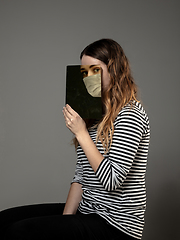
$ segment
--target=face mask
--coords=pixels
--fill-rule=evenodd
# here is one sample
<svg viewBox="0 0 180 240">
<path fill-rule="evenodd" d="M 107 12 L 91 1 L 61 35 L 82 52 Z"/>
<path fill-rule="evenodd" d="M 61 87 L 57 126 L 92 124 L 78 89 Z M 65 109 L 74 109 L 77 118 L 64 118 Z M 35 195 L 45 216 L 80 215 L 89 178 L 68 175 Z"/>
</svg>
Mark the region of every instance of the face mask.
<svg viewBox="0 0 180 240">
<path fill-rule="evenodd" d="M 92 75 L 84 78 L 83 80 L 87 90 L 89 94 L 93 97 L 101 97 L 101 74 L 94 74 L 96 75 Z"/>
</svg>

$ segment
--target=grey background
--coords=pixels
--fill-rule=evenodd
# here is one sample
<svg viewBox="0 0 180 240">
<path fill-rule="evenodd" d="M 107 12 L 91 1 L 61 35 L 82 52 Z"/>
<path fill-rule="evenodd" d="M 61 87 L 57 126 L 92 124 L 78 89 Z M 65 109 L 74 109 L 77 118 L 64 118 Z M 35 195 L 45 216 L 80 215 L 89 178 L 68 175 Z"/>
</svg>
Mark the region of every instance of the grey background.
<svg viewBox="0 0 180 240">
<path fill-rule="evenodd" d="M 0 6 L 0 209 L 21 205 L 48 202 L 65 202 L 73 174 L 77 156 L 71 144 L 72 135 L 65 126 L 62 111 L 65 100 L 65 70 L 67 64 L 79 64 L 79 55 L 82 49 L 91 42 L 104 37 L 112 38 L 121 44 L 130 61 L 134 77 L 141 91 L 141 97 L 151 122 L 151 142 L 148 161 L 147 176 L 147 209 L 145 218 L 146 223 L 142 240 L 163 239 L 178 240 L 179 226 L 180 201 L 179 160 L 179 105 L 180 96 L 179 92 L 180 84 L 179 76 L 180 60 L 180 26 L 180 2 L 173 0 L 151 0 L 147 1 L 139 0 L 122 0 L 100 1 L 96 0 L 86 1 L 31 0 L 27 1 L 11 0 L 0 0 Z"/>
</svg>

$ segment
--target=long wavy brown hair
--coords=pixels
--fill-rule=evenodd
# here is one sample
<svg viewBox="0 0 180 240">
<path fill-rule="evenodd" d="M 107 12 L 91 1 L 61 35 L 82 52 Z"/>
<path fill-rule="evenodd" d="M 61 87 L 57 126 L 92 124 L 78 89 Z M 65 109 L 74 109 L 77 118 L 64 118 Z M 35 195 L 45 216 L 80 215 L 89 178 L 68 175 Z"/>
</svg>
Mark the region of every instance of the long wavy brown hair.
<svg viewBox="0 0 180 240">
<path fill-rule="evenodd" d="M 122 48 L 118 43 L 111 39 L 101 39 L 94 42 L 89 45 L 81 52 L 80 59 L 85 55 L 95 58 L 101 61 L 106 64 L 108 71 L 110 75 L 110 83 L 108 87 L 102 94 L 102 100 L 104 112 L 104 115 L 97 125 L 97 137 L 96 141 L 100 140 L 103 146 L 105 154 L 107 153 L 111 147 L 113 134 L 114 132 L 114 127 L 113 123 L 115 119 L 120 111 L 126 104 L 131 103 L 135 100 L 137 101 L 137 87 L 132 76 L 130 68 L 129 62 Z M 93 126 L 95 121 L 92 119 L 90 120 L 85 120 L 88 129 Z M 74 143 L 77 148 L 78 144 L 77 139 L 74 139 Z"/>
</svg>

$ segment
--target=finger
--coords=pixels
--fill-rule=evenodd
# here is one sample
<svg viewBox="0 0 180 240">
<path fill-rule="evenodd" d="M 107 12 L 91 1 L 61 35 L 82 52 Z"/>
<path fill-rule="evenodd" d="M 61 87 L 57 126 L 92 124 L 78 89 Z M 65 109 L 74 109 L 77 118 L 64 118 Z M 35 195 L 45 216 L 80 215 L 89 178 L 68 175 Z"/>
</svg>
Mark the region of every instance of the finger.
<svg viewBox="0 0 180 240">
<path fill-rule="evenodd" d="M 67 121 L 67 117 L 66 112 L 64 107 L 63 106 L 63 110 L 62 110 L 65 121 Z"/>
<path fill-rule="evenodd" d="M 66 108 L 69 113 L 74 116 L 77 116 L 78 114 L 75 110 L 70 107 L 70 105 L 66 104 Z"/>
<path fill-rule="evenodd" d="M 72 122 L 73 116 L 69 111 L 68 113 L 68 111 L 65 106 L 63 109 L 63 112 L 65 119 L 70 121 L 71 120 Z"/>
<path fill-rule="evenodd" d="M 63 111 L 65 122 L 67 127 L 71 130 L 73 121 L 74 120 L 72 116 L 71 117 L 71 118 L 67 116 L 68 114 L 67 110 L 66 110 L 64 106 Z"/>
<path fill-rule="evenodd" d="M 71 128 L 71 122 L 69 120 L 66 124 L 66 125 L 70 130 Z"/>
</svg>

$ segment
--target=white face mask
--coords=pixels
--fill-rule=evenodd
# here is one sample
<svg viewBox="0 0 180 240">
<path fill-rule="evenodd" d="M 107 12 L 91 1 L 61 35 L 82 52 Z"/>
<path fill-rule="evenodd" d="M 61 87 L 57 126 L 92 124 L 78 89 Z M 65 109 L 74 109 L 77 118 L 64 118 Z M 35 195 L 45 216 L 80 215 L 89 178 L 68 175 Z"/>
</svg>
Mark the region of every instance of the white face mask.
<svg viewBox="0 0 180 240">
<path fill-rule="evenodd" d="M 101 74 L 97 74 L 93 75 L 83 78 L 84 83 L 89 94 L 93 97 L 101 97 Z"/>
</svg>

